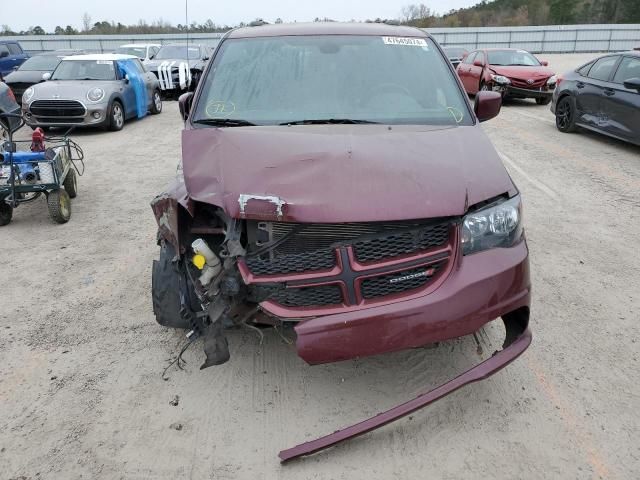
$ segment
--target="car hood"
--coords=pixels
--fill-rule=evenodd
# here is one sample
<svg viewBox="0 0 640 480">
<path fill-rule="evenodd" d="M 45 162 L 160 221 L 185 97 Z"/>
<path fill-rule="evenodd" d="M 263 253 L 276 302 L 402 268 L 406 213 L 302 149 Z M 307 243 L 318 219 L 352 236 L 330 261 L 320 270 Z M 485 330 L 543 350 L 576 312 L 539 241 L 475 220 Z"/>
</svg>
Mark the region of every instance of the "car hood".
<svg viewBox="0 0 640 480">
<path fill-rule="evenodd" d="M 184 59 L 165 59 L 157 60 L 159 59 L 155 59 L 147 61 L 144 65 L 147 69 L 152 70 L 157 70 L 159 66 L 164 63 L 175 63 L 176 68 L 182 63 L 188 63 L 190 68 L 194 67 L 201 63 L 201 60 L 197 59 L 190 60 L 188 61 Z"/>
<path fill-rule="evenodd" d="M 65 81 L 50 80 L 33 86 L 35 92 L 32 99 L 86 99 L 86 94 L 90 89 L 98 87 L 104 89 L 106 93 L 105 97 L 108 98 L 111 89 L 122 81 L 116 80 L 110 81 L 88 80 L 63 80 Z"/>
<path fill-rule="evenodd" d="M 505 193 L 515 194 L 516 190 L 495 149 L 479 126 L 451 127 L 401 126 L 391 128 L 383 125 L 324 125 L 318 126 L 216 128 L 200 128 L 182 131 L 183 172 L 187 191 L 190 199 L 222 207 L 231 217 L 265 219 L 265 215 L 285 221 L 316 222 L 348 222 L 381 221 L 458 216 L 464 214 L 469 206 Z"/>
<path fill-rule="evenodd" d="M 43 81 L 41 76 L 49 70 L 40 71 L 36 71 L 26 70 L 25 71 L 17 70 L 5 76 L 5 83 L 9 84 L 14 83 L 32 83 L 34 84 Z"/>
<path fill-rule="evenodd" d="M 541 66 L 536 67 L 520 66 L 498 66 L 490 65 L 489 68 L 497 74 L 502 75 L 509 78 L 513 78 L 525 81 L 529 79 L 537 80 L 546 79 L 554 75 L 554 71 L 549 68 Z"/>
</svg>

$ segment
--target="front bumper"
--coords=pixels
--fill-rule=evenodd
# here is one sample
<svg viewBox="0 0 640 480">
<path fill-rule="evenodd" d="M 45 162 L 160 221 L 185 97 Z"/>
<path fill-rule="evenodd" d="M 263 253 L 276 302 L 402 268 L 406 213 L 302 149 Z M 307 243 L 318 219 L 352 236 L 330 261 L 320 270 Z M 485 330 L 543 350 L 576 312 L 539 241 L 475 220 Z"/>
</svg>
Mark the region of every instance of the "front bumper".
<svg viewBox="0 0 640 480">
<path fill-rule="evenodd" d="M 84 115 L 72 116 L 57 116 L 35 115 L 30 111 L 30 105 L 22 105 L 22 110 L 25 121 L 29 126 L 36 127 L 51 127 L 90 126 L 100 126 L 104 124 L 108 121 L 109 105 L 108 101 L 103 103 L 83 104 L 85 111 Z"/>
<path fill-rule="evenodd" d="M 459 337 L 473 333 L 492 320 L 524 307 L 529 307 L 531 290 L 527 246 L 524 240 L 513 247 L 490 250 L 459 258 L 448 277 L 435 291 L 422 297 L 375 307 L 319 317 L 300 322 L 295 328 L 297 335 L 296 345 L 299 356 L 311 364 L 326 363 L 422 346 L 426 344 Z"/>
<path fill-rule="evenodd" d="M 492 89 L 501 93 L 506 97 L 507 96 L 517 98 L 551 98 L 555 89 L 529 89 L 517 87 L 510 85 L 502 85 L 494 84 Z"/>
</svg>

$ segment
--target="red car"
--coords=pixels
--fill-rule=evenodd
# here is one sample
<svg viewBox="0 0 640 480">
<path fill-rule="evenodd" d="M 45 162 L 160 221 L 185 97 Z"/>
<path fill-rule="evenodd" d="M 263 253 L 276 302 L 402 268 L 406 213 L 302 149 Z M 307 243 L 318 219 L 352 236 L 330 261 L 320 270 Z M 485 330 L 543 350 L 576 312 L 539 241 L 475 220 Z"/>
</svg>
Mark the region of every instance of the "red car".
<svg viewBox="0 0 640 480">
<path fill-rule="evenodd" d="M 347 429 L 281 453 L 283 461 L 321 449 L 395 420 L 469 383 L 488 377 L 518 357 L 532 341 L 528 328 L 531 287 L 527 244 L 523 230 L 521 196 L 480 124 L 498 114 L 502 100 L 499 92 L 479 92 L 472 106 L 444 52 L 430 35 L 416 28 L 374 24 L 314 23 L 241 28 L 224 35 L 195 92 L 182 95 L 178 104 L 186 124 L 182 137 L 182 175 L 152 203 L 159 230 L 160 259 L 154 263 L 152 292 L 155 316 L 159 324 L 191 330 L 190 338 L 204 336 L 205 367 L 222 364 L 231 357 L 224 329 L 236 326 L 293 326 L 298 354 L 311 365 L 412 348 L 473 333 L 501 316 L 507 331 L 504 349 L 450 382 L 403 405 Z"/>
<path fill-rule="evenodd" d="M 458 65 L 457 71 L 467 93 L 474 94 L 481 90 L 498 91 L 505 97 L 518 98 L 534 98 L 539 105 L 550 104 L 556 84 L 556 77 L 553 71 L 547 67 L 548 62 L 538 60 L 535 56 L 523 50 L 513 49 L 482 49 L 473 51 Z"/>
</svg>

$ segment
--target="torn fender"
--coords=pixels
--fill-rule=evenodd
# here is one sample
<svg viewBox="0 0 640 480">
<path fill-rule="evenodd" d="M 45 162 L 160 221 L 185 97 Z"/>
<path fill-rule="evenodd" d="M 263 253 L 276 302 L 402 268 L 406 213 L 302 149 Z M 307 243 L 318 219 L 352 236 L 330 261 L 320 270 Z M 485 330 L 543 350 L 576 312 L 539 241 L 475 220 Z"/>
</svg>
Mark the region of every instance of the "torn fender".
<svg viewBox="0 0 640 480">
<path fill-rule="evenodd" d="M 528 311 L 518 310 L 503 317 L 506 329 L 506 336 L 502 350 L 496 353 L 490 358 L 473 367 L 452 380 L 429 391 L 419 394 L 416 398 L 359 423 L 317 439 L 280 452 L 279 456 L 282 463 L 326 449 L 343 441 L 362 435 L 408 415 L 430 404 L 471 383 L 486 379 L 508 365 L 525 351 L 532 341 L 532 335 L 528 327 Z"/>
<path fill-rule="evenodd" d="M 194 205 L 187 192 L 184 183 L 181 178 L 177 178 L 168 186 L 167 190 L 154 198 L 151 203 L 151 207 L 154 213 L 158 227 L 158 236 L 168 242 L 174 247 L 176 252 L 181 252 L 180 243 L 180 215 L 188 214 L 192 216 L 194 212 Z"/>
</svg>

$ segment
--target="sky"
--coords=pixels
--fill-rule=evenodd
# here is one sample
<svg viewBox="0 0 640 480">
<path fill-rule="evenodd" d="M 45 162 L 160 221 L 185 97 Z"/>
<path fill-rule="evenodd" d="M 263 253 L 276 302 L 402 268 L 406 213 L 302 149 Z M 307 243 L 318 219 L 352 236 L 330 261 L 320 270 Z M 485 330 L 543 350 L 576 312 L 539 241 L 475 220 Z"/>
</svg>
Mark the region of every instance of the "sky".
<svg viewBox="0 0 640 480">
<path fill-rule="evenodd" d="M 131 24 L 137 23 L 140 18 L 150 22 L 160 18 L 174 24 L 185 23 L 184 0 L 21 0 L 17 3 L 13 0 L 0 0 L 0 24 L 7 24 L 15 31 L 26 30 L 32 26 L 39 25 L 47 31 L 53 31 L 56 25 L 81 27 L 83 14 L 87 12 L 91 17 L 93 22 L 105 20 Z M 311 21 L 317 17 L 327 17 L 337 20 L 364 20 L 368 18 L 399 18 L 403 6 L 421 1 L 409 0 L 210 0 L 188 0 L 190 22 L 196 21 L 201 23 L 210 18 L 217 24 L 235 25 L 242 21 L 250 21 L 260 17 L 271 23 L 279 17 L 286 21 Z M 480 0 L 422 0 L 429 8 L 438 13 L 475 4 Z"/>
</svg>

